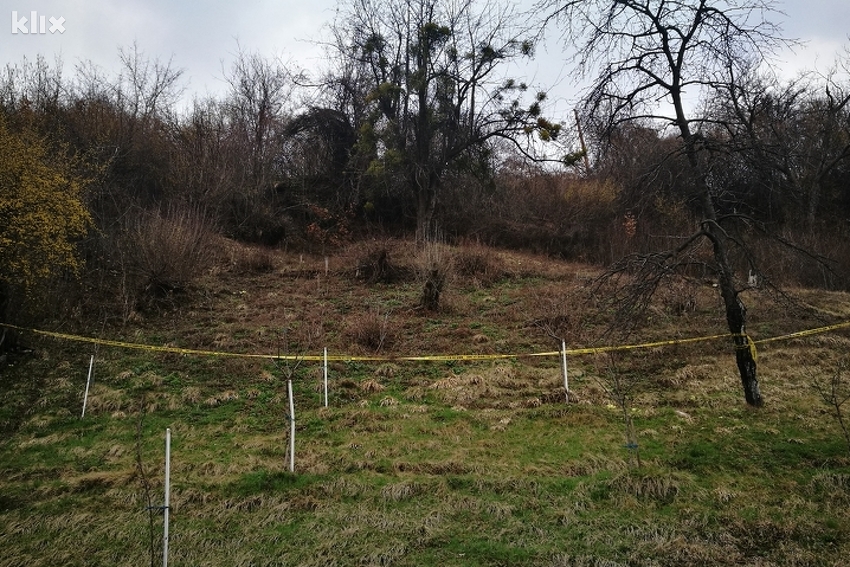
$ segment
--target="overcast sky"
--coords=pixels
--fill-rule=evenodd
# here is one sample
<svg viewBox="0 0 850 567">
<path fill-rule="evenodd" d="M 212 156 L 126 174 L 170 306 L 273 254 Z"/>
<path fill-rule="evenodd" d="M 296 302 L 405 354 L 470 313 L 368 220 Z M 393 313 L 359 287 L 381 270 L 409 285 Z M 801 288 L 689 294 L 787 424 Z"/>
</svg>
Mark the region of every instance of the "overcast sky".
<svg viewBox="0 0 850 567">
<path fill-rule="evenodd" d="M 213 0 L 205 2 L 191 2 L 187 0 L 0 0 L 0 19 L 5 22 L 0 29 L 0 65 L 19 63 L 24 56 L 33 58 L 40 53 L 52 59 L 60 53 L 68 76 L 80 61 L 90 61 L 110 72 L 118 66 L 118 48 L 131 46 L 135 42 L 143 53 L 151 59 L 172 60 L 173 66 L 184 71 L 183 82 L 190 94 L 220 93 L 224 88 L 221 68 L 228 68 L 239 45 L 244 50 L 293 61 L 302 68 L 315 71 L 322 65 L 321 52 L 315 41 L 327 36 L 323 27 L 335 18 L 336 0 Z M 787 37 L 795 37 L 808 42 L 806 47 L 784 57 L 783 69 L 788 75 L 815 65 L 823 71 L 833 62 L 836 54 L 850 43 L 850 0 L 784 0 L 777 4 L 787 15 L 780 22 Z M 561 108 L 569 107 L 574 92 L 569 87 L 569 71 L 563 67 L 558 47 L 550 44 L 547 50 L 540 50 L 538 61 L 531 66 L 529 81 L 545 88 L 558 83 L 555 93 Z M 29 29 L 32 11 L 45 20 L 45 33 L 22 33 L 22 27 Z"/>
</svg>

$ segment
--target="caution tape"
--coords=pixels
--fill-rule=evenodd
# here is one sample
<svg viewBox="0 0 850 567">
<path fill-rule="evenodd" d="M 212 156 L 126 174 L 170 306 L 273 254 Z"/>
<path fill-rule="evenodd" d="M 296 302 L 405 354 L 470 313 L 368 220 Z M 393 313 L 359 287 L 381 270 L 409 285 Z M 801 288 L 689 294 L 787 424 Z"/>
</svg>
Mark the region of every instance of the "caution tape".
<svg viewBox="0 0 850 567">
<path fill-rule="evenodd" d="M 313 359 L 322 361 L 322 357 L 312 356 L 312 357 L 288 355 L 274 355 L 243 353 L 235 353 L 223 351 L 215 351 L 177 347 L 165 345 L 152 345 L 111 340 L 62 333 L 30 328 L 26 328 L 0 322 L 0 326 L 50 337 L 58 339 L 121 348 L 154 352 L 187 355 L 232 357 L 249 358 L 279 359 L 284 360 L 290 359 L 307 360 Z"/>
<path fill-rule="evenodd" d="M 1 322 L 0 327 L 4 327 L 58 339 L 120 348 L 181 355 L 210 356 L 293 361 L 378 362 L 407 361 L 455 362 L 462 361 L 485 361 L 492 360 L 558 356 L 562 355 L 561 350 L 531 353 L 497 354 L 460 354 L 405 356 L 385 356 L 311 355 L 238 353 L 231 352 L 185 348 L 166 345 L 153 345 L 96 338 L 23 327 Z M 746 338 L 746 343 L 739 348 L 749 348 L 753 359 L 757 359 L 756 344 L 760 344 L 820 334 L 850 327 L 850 321 L 801 331 L 784 335 L 756 340 L 747 335 L 722 334 L 633 344 L 567 349 L 564 354 L 572 356 L 598 354 L 686 344 L 742 336 Z"/>
<path fill-rule="evenodd" d="M 725 338 L 729 338 L 730 334 L 718 334 L 718 335 L 668 340 L 628 345 L 620 345 L 571 349 L 566 350 L 566 355 L 602 354 L 612 352 L 651 348 L 684 344 L 714 340 Z M 554 354 L 560 354 L 559 351 Z"/>
<path fill-rule="evenodd" d="M 754 342 L 761 344 L 775 341 L 786 340 L 794 338 L 804 337 L 850 327 L 850 322 L 844 322 L 823 327 L 815 328 L 779 336 L 762 339 Z"/>
</svg>

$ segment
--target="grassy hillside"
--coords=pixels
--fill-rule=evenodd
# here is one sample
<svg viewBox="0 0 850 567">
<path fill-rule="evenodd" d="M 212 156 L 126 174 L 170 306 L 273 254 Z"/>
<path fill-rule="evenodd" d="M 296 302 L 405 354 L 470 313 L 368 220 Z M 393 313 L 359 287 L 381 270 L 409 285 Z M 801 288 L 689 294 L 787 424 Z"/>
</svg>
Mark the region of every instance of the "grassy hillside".
<svg viewBox="0 0 850 567">
<path fill-rule="evenodd" d="M 711 285 L 682 284 L 663 290 L 629 337 L 618 331 L 604 334 L 611 320 L 601 298 L 589 292 L 592 268 L 474 246 L 442 250 L 441 263 L 453 266 L 438 313 L 417 308 L 421 291 L 415 247 L 402 241 L 359 245 L 325 259 L 223 245 L 218 263 L 185 294 L 157 298 L 119 322 L 78 320 L 55 328 L 114 340 L 225 352 L 291 355 L 297 360 L 185 355 L 101 346 L 26 335 L 34 352 L 7 360 L 0 378 L 0 566 L 160 565 L 162 518 L 163 483 L 164 433 L 172 430 L 170 566 L 299 565 L 488 566 L 845 565 L 850 554 L 850 452 L 839 423 L 818 392 L 838 372 L 850 344 L 846 331 L 760 344 L 759 359 L 765 408 L 746 407 L 728 340 L 716 340 L 569 358 L 571 401 L 566 403 L 557 356 L 412 362 L 397 357 L 437 354 L 525 354 L 558 350 L 547 330 L 567 339 L 569 347 L 662 340 L 724 333 L 720 301 Z M 757 292 L 747 294 L 753 339 L 762 339 L 850 318 L 850 295 L 798 290 L 801 309 Z M 338 360 L 331 362 L 329 407 L 324 408 L 320 364 L 297 357 L 320 354 L 325 346 L 332 355 L 388 357 L 380 361 Z M 287 378 L 293 378 L 296 414 L 295 473 L 289 473 Z M 84 420 L 79 417 L 90 355 L 96 354 L 95 378 Z"/>
</svg>

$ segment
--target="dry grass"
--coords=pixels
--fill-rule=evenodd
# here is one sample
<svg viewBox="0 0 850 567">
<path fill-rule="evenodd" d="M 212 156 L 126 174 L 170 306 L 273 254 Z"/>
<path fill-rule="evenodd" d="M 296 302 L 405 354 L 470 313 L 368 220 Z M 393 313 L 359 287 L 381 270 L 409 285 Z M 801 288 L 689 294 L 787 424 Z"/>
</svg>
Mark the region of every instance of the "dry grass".
<svg viewBox="0 0 850 567">
<path fill-rule="evenodd" d="M 364 392 L 368 394 L 376 393 L 382 391 L 386 388 L 374 379 L 369 379 L 360 383 L 359 388 Z"/>
<path fill-rule="evenodd" d="M 460 279 L 480 287 L 488 287 L 507 276 L 507 270 L 502 257 L 493 248 L 477 243 L 461 245 L 454 251 L 452 263 L 455 272 Z"/>
<path fill-rule="evenodd" d="M 408 243 L 385 241 L 373 246 L 354 246 L 330 257 L 326 273 L 324 259 L 265 249 L 275 270 L 235 269 L 227 252 L 218 268 L 202 276 L 184 305 L 106 334 L 134 341 L 241 352 L 318 354 L 325 345 L 333 356 L 380 352 L 385 361 L 336 360 L 330 363 L 330 408 L 322 407 L 319 364 L 309 360 L 286 368 L 272 360 L 182 356 L 101 348 L 86 420 L 79 420 L 80 350 L 50 339 L 36 345 L 42 354 L 17 365 L 1 387 L 0 517 L 6 537 L 0 565 L 134 565 L 149 563 L 149 530 L 137 457 L 145 464 L 155 505 L 162 499 L 162 430 L 173 428 L 173 563 L 214 565 L 713 565 L 843 565 L 850 548 L 850 454 L 810 379 L 828 375 L 850 344 L 844 332 L 758 345 L 766 407 L 756 411 L 744 406 L 730 346 L 724 341 L 635 350 L 617 356 L 617 368 L 634 386 L 628 405 L 644 465 L 636 468 L 625 442 L 622 413 L 609 396 L 605 365 L 588 356 L 569 358 L 570 386 L 577 403 L 566 403 L 557 357 L 412 362 L 395 357 L 421 354 L 528 353 L 556 350 L 551 334 L 568 337 L 570 347 L 603 343 L 609 315 L 586 292 L 589 267 L 476 246 L 445 247 L 455 267 L 449 309 L 419 310 L 420 282 L 370 283 L 351 276 L 370 248 L 386 247 L 392 266 L 413 268 L 416 248 Z M 635 342 L 723 332 L 724 323 L 713 287 L 664 290 L 628 339 Z M 817 325 L 814 319 L 764 294 L 748 295 L 752 335 L 758 339 Z M 850 315 L 846 294 L 802 292 L 798 293 L 824 318 Z M 288 473 L 289 420 L 284 375 L 292 371 L 296 409 L 296 474 Z M 161 517 L 154 517 L 157 547 Z"/>
<path fill-rule="evenodd" d="M 358 345 L 362 347 L 366 352 L 379 353 L 393 347 L 397 333 L 395 324 L 392 319 L 393 315 L 391 311 L 385 311 L 378 307 L 373 306 L 364 311 L 361 317 L 349 319 L 346 331 L 348 336 Z"/>
<path fill-rule="evenodd" d="M 234 269 L 243 274 L 266 274 L 274 272 L 277 269 L 276 256 L 272 250 L 265 248 L 250 248 L 246 250 L 241 250 L 233 255 L 233 261 Z"/>
</svg>

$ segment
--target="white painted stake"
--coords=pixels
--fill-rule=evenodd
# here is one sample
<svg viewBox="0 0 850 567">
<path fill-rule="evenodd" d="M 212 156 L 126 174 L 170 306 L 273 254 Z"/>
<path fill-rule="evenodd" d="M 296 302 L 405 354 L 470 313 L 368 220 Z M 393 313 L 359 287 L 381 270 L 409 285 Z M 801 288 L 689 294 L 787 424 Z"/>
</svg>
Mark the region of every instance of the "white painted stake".
<svg viewBox="0 0 850 567">
<path fill-rule="evenodd" d="M 566 349 L 565 341 L 562 338 L 561 345 L 561 351 L 562 373 L 563 376 L 565 393 L 567 402 L 569 402 L 568 372 Z"/>
<path fill-rule="evenodd" d="M 171 438 L 171 431 L 169 427 L 166 430 L 165 455 L 165 473 L 164 504 L 163 509 L 164 513 L 163 536 L 163 559 L 162 566 L 167 567 L 168 563 L 169 531 L 170 494 L 170 460 Z"/>
<path fill-rule="evenodd" d="M 324 387 L 324 406 L 328 408 L 328 360 L 327 349 L 325 346 L 323 353 L 323 365 Z"/>
<path fill-rule="evenodd" d="M 289 468 L 290 472 L 294 472 L 294 468 L 295 458 L 294 454 L 295 450 L 295 423 L 294 404 L 291 378 L 288 382 L 289 409 L 290 423 L 290 461 Z"/>
<path fill-rule="evenodd" d="M 88 376 L 84 396 L 84 401 L 82 409 L 81 419 L 85 418 L 85 413 L 87 404 L 87 400 L 90 388 L 92 377 L 93 369 L 94 355 L 92 355 L 90 360 L 90 364 L 88 372 Z"/>
</svg>

